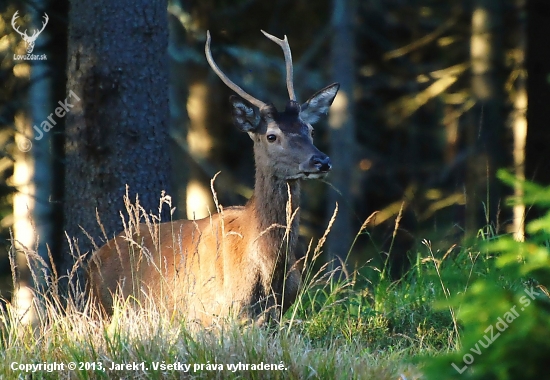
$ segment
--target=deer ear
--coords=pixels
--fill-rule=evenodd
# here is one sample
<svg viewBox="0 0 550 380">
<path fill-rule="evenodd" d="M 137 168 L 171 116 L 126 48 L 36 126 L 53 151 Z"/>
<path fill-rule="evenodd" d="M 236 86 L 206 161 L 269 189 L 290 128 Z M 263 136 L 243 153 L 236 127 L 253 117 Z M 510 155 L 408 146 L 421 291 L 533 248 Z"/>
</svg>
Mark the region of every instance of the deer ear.
<svg viewBox="0 0 550 380">
<path fill-rule="evenodd" d="M 340 85 L 339 83 L 334 83 L 322 89 L 309 98 L 301 107 L 300 117 L 305 123 L 313 124 L 319 120 L 322 115 L 326 115 L 339 89 Z"/>
<path fill-rule="evenodd" d="M 252 105 L 246 101 L 241 98 L 233 95 L 229 98 L 232 105 L 232 111 L 233 121 L 235 125 L 240 131 L 245 132 L 255 132 L 259 124 L 260 118 L 256 113 Z"/>
</svg>

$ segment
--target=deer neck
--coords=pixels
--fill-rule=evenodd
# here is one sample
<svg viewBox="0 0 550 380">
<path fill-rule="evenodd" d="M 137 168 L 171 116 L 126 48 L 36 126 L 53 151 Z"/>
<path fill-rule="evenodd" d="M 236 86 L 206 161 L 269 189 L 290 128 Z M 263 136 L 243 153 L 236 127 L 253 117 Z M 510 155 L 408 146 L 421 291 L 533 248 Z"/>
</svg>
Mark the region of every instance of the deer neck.
<svg viewBox="0 0 550 380">
<path fill-rule="evenodd" d="M 275 275 L 280 270 L 284 271 L 284 267 L 291 265 L 296 261 L 294 251 L 297 243 L 299 222 L 300 185 L 299 180 L 287 180 L 275 177 L 266 170 L 257 167 L 256 174 L 254 194 L 248 205 L 252 208 L 257 227 L 258 241 L 260 245 L 259 254 L 267 256 L 261 259 Z"/>
</svg>

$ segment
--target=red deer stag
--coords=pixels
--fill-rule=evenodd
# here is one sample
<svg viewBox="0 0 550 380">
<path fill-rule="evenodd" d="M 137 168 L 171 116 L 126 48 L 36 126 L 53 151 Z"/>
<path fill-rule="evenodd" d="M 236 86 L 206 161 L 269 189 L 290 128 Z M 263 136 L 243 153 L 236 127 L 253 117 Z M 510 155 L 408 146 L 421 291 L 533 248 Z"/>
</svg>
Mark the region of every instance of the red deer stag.
<svg viewBox="0 0 550 380">
<path fill-rule="evenodd" d="M 124 297 L 133 296 L 140 301 L 149 298 L 171 310 L 182 311 L 189 320 L 208 325 L 220 318 L 233 317 L 256 320 L 258 324 L 270 319 L 278 319 L 295 300 L 301 283 L 301 276 L 295 264 L 299 222 L 300 184 L 301 179 L 321 178 L 331 170 L 330 158 L 313 145 L 313 124 L 327 112 L 339 89 L 339 84 L 333 84 L 319 91 L 303 104 L 297 103 L 293 87 L 293 68 L 291 54 L 287 39 L 282 40 L 262 31 L 264 35 L 281 46 L 284 52 L 286 67 L 286 82 L 290 99 L 283 112 L 251 96 L 234 83 L 221 71 L 212 58 L 208 32 L 205 50 L 207 60 L 214 71 L 225 84 L 241 97 L 231 96 L 234 124 L 252 138 L 256 169 L 254 193 L 245 206 L 222 209 L 219 213 L 200 220 L 181 220 L 161 224 L 155 244 L 146 226 L 142 225 L 130 243 L 123 233 L 107 243 L 95 253 L 88 267 L 89 289 L 105 313 L 112 313 L 113 296 L 118 290 Z M 252 105 L 259 109 L 258 115 Z"/>
</svg>

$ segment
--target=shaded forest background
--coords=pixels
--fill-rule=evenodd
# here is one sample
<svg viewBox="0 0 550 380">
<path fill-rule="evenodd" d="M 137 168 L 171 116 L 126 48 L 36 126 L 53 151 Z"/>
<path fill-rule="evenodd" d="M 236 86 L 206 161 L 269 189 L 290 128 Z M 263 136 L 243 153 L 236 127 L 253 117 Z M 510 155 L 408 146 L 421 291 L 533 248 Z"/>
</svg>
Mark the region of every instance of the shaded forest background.
<svg viewBox="0 0 550 380">
<path fill-rule="evenodd" d="M 254 96 L 279 106 L 285 104 L 284 61 L 279 48 L 260 34 L 261 29 L 280 37 L 287 34 L 294 58 L 296 91 L 300 102 L 334 80 L 343 84 L 329 117 L 316 127 L 316 146 L 331 156 L 334 168 L 326 182 L 310 181 L 304 187 L 301 236 L 306 240 L 321 235 L 338 201 L 339 213 L 327 247 L 327 257 L 345 257 L 362 222 L 375 211 L 379 211 L 373 224 L 353 247 L 351 263 L 364 264 L 373 257 L 378 265 L 389 256 L 397 277 L 407 255 L 423 239 L 431 240 L 436 248 L 444 249 L 473 236 L 512 233 L 522 240 L 524 217 L 534 217 L 534 211 L 505 207 L 505 199 L 515 190 L 502 187 L 495 177 L 496 170 L 504 167 L 518 176 L 550 185 L 548 130 L 550 89 L 550 54 L 546 40 L 550 27 L 550 3 L 544 0 L 449 0 L 360 0 L 305 1 L 295 0 L 185 1 L 171 0 L 168 5 L 169 40 L 166 61 L 168 69 L 168 138 L 163 149 L 170 154 L 170 165 L 163 167 L 170 181 L 146 196 L 160 197 L 162 189 L 171 194 L 176 218 L 202 217 L 214 210 L 209 181 L 220 170 L 215 186 L 221 205 L 243 204 L 252 192 L 254 170 L 250 140 L 232 127 L 228 98 L 232 92 L 213 74 L 204 57 L 205 30 L 211 30 L 213 54 L 227 75 Z M 65 117 L 39 141 L 33 140 L 33 125 L 40 123 L 73 88 L 67 81 L 67 63 L 75 59 L 68 54 L 69 4 L 65 1 L 9 1 L 0 5 L 0 237 L 0 271 L 9 277 L 8 251 L 35 248 L 46 258 L 48 248 L 57 262 L 61 263 L 67 230 L 80 231 L 67 217 L 67 199 L 81 199 L 78 207 L 93 208 L 93 202 L 77 193 L 69 196 L 71 179 L 67 179 L 67 124 L 76 121 Z M 49 23 L 35 45 L 35 54 L 47 53 L 47 61 L 14 61 L 14 54 L 24 54 L 25 44 L 9 23 L 17 10 L 22 31 L 40 26 L 42 13 L 49 14 Z M 101 215 L 101 220 L 113 219 L 108 236 L 122 228 L 119 215 Z M 78 241 L 84 253 L 94 246 L 83 236 Z M 95 218 L 79 225 L 88 230 L 98 229 Z M 113 25 L 113 40 L 127 32 Z M 25 138 L 34 144 L 25 152 Z M 10 230 L 16 241 L 15 247 L 10 244 Z M 93 236 L 98 245 L 102 237 Z"/>
</svg>

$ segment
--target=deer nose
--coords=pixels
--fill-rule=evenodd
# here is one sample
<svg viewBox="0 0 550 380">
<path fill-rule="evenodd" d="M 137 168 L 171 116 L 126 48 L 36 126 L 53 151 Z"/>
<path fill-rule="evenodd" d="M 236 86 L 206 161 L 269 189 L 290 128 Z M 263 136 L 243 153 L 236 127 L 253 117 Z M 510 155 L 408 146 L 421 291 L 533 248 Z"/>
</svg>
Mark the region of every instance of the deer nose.
<svg viewBox="0 0 550 380">
<path fill-rule="evenodd" d="M 331 170 L 332 166 L 330 159 L 328 156 L 323 154 L 324 155 L 315 155 L 310 159 L 312 166 L 313 166 L 321 172 L 327 172 Z"/>
</svg>

